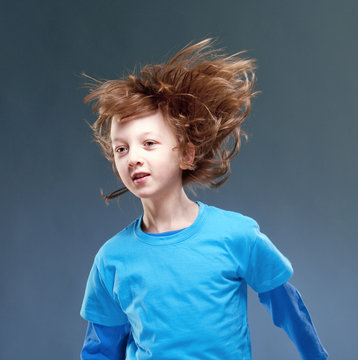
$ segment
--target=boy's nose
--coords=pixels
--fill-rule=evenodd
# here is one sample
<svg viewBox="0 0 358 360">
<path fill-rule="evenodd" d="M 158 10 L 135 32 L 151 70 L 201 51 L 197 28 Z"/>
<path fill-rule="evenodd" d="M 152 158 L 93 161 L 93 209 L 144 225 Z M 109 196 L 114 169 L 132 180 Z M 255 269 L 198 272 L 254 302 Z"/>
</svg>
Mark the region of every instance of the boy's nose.
<svg viewBox="0 0 358 360">
<path fill-rule="evenodd" d="M 139 155 L 139 154 L 133 152 L 129 154 L 128 161 L 128 165 L 131 167 L 133 167 L 137 165 L 142 165 L 143 163 L 143 161 Z"/>
<path fill-rule="evenodd" d="M 137 161 L 130 160 L 128 164 L 130 167 L 133 167 L 137 165 L 141 165 L 144 163 L 140 160 L 135 160 Z"/>
</svg>

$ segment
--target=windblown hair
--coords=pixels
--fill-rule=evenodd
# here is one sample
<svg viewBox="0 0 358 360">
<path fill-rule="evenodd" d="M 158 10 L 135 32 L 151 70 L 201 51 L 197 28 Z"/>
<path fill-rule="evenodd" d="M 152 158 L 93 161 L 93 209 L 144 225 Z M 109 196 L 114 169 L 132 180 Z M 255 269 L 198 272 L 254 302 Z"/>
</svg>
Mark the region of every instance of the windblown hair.
<svg viewBox="0 0 358 360">
<path fill-rule="evenodd" d="M 114 173 L 120 179 L 115 164 L 110 134 L 112 118 L 123 119 L 135 117 L 160 110 L 177 137 L 179 154 L 184 159 L 189 141 L 195 148 L 195 157 L 193 163 L 185 163 L 182 178 L 183 184 L 200 184 L 204 186 L 217 188 L 230 177 L 230 160 L 238 154 L 241 144 L 241 136 L 247 139 L 247 135 L 240 127 L 249 112 L 251 105 L 251 98 L 257 93 L 253 93 L 255 63 L 253 59 L 245 59 L 241 57 L 242 52 L 227 56 L 212 48 L 212 39 L 207 39 L 193 45 L 186 47 L 165 64 L 147 65 L 142 68 L 137 75 L 133 74 L 123 79 L 99 81 L 92 78 L 91 91 L 85 98 L 84 102 L 95 101 L 93 109 L 99 116 L 91 127 L 94 133 L 94 140 L 100 144 L 106 158 L 111 162 Z M 109 195 L 101 194 L 107 201 L 129 190 L 123 187 Z"/>
</svg>

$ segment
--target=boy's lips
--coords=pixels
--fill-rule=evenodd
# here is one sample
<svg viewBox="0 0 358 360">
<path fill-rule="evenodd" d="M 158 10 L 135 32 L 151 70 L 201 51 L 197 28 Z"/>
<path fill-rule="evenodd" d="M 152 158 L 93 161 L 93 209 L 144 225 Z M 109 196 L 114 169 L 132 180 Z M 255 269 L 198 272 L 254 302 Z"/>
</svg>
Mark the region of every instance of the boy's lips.
<svg viewBox="0 0 358 360">
<path fill-rule="evenodd" d="M 149 173 L 143 172 L 137 172 L 132 175 L 132 180 L 138 182 L 142 179 L 143 179 L 150 175 Z"/>
</svg>

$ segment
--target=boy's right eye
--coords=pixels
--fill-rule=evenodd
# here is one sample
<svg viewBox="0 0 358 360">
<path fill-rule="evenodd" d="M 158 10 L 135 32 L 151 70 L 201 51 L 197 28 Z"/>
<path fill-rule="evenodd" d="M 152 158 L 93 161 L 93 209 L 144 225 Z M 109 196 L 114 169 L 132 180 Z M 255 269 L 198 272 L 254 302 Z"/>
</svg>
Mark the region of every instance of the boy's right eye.
<svg viewBox="0 0 358 360">
<path fill-rule="evenodd" d="M 117 153 L 124 153 L 122 152 L 126 151 L 126 147 L 122 146 L 118 147 L 115 149 L 116 154 Z"/>
</svg>

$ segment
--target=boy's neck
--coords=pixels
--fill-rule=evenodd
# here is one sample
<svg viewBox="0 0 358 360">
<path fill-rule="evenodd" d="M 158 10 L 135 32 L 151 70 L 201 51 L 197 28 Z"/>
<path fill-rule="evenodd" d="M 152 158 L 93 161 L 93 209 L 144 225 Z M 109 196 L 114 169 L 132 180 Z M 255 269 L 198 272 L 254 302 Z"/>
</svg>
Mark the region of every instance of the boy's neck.
<svg viewBox="0 0 358 360">
<path fill-rule="evenodd" d="M 182 229 L 191 225 L 195 220 L 198 214 L 199 210 L 198 204 L 189 199 L 183 190 L 181 192 L 163 200 L 142 199 L 143 211 L 144 209 L 143 220 L 141 225 L 143 231 L 150 233 L 158 233 Z"/>
</svg>

